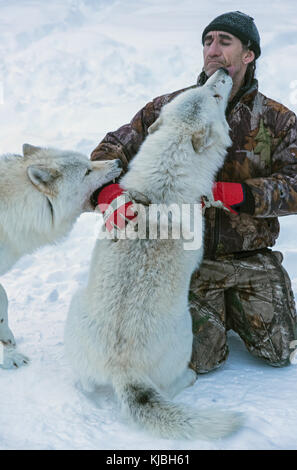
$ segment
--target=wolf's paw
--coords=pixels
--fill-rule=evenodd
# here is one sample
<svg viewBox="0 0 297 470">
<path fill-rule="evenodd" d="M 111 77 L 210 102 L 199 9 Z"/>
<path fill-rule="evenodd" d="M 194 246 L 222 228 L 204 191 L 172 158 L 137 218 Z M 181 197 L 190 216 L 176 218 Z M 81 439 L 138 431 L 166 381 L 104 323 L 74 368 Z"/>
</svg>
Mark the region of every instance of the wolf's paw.
<svg viewBox="0 0 297 470">
<path fill-rule="evenodd" d="M 0 325 L 0 340 L 4 345 L 14 347 L 16 346 L 16 344 L 13 333 L 11 331 L 8 327 L 2 330 Z"/>
<path fill-rule="evenodd" d="M 212 194 L 208 194 L 201 197 L 202 202 L 204 207 L 206 208 L 215 207 L 220 208 L 224 208 L 223 202 L 219 200 L 215 200 Z"/>
<path fill-rule="evenodd" d="M 3 349 L 3 357 L 1 362 L 0 363 L 0 368 L 7 369 L 11 369 L 18 368 L 29 363 L 30 362 L 29 358 L 22 354 L 18 352 L 15 348 L 11 347 L 4 346 Z"/>
<path fill-rule="evenodd" d="M 205 195 L 201 197 L 202 207 L 202 215 L 206 215 L 205 214 L 206 209 L 213 207 L 223 209 L 229 212 L 231 211 L 224 206 L 223 202 L 219 200 L 215 200 L 212 194 L 208 195 Z"/>
<path fill-rule="evenodd" d="M 140 192 L 135 190 L 129 190 L 131 191 L 126 191 L 128 195 L 132 201 L 133 202 L 137 204 L 140 204 L 145 206 L 149 206 L 151 203 L 150 199 L 147 196 Z"/>
</svg>

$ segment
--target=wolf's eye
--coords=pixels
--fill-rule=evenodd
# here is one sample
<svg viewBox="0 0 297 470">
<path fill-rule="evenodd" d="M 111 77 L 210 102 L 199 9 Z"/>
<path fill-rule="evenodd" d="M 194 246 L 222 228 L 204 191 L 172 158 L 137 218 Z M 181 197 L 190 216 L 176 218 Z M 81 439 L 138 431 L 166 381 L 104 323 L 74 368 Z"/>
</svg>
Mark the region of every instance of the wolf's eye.
<svg viewBox="0 0 297 470">
<path fill-rule="evenodd" d="M 89 175 L 92 171 L 91 169 L 88 169 L 85 174 L 85 176 Z"/>
<path fill-rule="evenodd" d="M 218 94 L 216 94 L 212 96 L 215 97 L 215 98 L 220 100 L 221 98 L 222 100 L 222 96 Z"/>
</svg>

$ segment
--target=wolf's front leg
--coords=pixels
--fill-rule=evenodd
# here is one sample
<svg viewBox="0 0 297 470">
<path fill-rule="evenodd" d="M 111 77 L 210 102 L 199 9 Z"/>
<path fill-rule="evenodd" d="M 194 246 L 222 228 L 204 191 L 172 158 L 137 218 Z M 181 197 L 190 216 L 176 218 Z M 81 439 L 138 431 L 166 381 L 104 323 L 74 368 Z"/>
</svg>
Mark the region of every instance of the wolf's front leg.
<svg viewBox="0 0 297 470">
<path fill-rule="evenodd" d="M 6 293 L 4 289 L 0 283 L 0 341 L 6 345 L 13 346 L 15 346 L 15 340 L 13 334 L 9 328 L 8 325 L 8 301 Z"/>
<path fill-rule="evenodd" d="M 29 359 L 25 356 L 17 351 L 15 347 L 15 340 L 13 334 L 9 328 L 8 323 L 8 301 L 6 293 L 4 289 L 0 283 L 0 368 L 8 369 L 13 368 L 17 368 L 28 363 Z"/>
</svg>

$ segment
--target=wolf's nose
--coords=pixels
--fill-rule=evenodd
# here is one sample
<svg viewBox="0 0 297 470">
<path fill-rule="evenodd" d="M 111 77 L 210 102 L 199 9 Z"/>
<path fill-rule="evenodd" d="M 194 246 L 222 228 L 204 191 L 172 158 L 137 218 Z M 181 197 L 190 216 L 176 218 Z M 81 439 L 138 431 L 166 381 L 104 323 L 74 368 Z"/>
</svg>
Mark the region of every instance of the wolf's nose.
<svg viewBox="0 0 297 470">
<path fill-rule="evenodd" d="M 229 71 L 224 67 L 220 67 L 222 68 L 218 69 L 223 71 L 228 75 L 229 75 Z"/>
<path fill-rule="evenodd" d="M 119 159 L 115 160 L 117 161 L 117 164 L 119 168 L 123 168 L 123 165 L 121 160 Z"/>
</svg>

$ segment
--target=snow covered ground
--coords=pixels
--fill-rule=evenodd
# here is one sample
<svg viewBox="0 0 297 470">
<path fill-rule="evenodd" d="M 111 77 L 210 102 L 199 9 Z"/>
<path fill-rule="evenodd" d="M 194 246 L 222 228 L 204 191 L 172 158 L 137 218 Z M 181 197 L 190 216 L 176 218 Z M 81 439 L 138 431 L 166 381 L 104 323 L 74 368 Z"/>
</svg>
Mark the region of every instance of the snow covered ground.
<svg viewBox="0 0 297 470">
<path fill-rule="evenodd" d="M 74 149 L 89 153 L 106 133 L 126 122 L 148 101 L 156 96 L 194 83 L 202 66 L 201 31 L 211 19 L 222 12 L 239 9 L 254 17 L 262 36 L 262 55 L 259 61 L 257 74 L 262 92 L 297 111 L 297 7 L 295 1 L 250 0 L 248 10 L 244 1 L 213 0 L 211 4 L 195 0 L 70 0 L 48 2 L 44 0 L 0 0 L 0 152 L 20 152 L 23 142 Z M 199 406 L 221 406 L 244 412 L 244 429 L 230 438 L 216 442 L 197 441 L 193 442 L 159 440 L 130 426 L 119 414 L 114 398 L 108 390 L 99 394 L 84 394 L 76 382 L 64 356 L 63 343 L 63 327 L 70 299 L 76 288 L 85 282 L 90 258 L 100 220 L 96 214 L 85 214 L 80 218 L 69 237 L 57 247 L 47 247 L 19 261 L 15 268 L 1 278 L 10 299 L 10 322 L 20 349 L 32 359 L 30 366 L 14 371 L 0 371 L 0 449 L 297 449 L 297 367 L 274 369 L 251 357 L 236 334 L 230 333 L 230 356 L 225 366 L 219 370 L 200 377 L 195 385 L 178 396 L 177 400 Z M 295 295 L 297 291 L 296 215 L 281 219 L 281 235 L 276 248 L 285 252 L 284 264 L 292 278 Z"/>
</svg>

